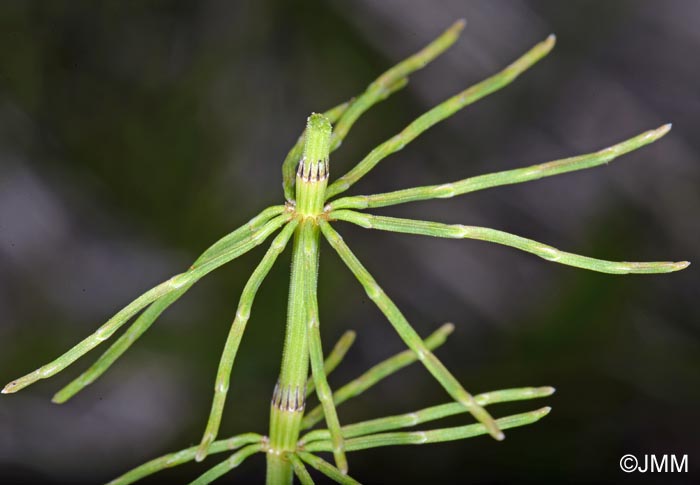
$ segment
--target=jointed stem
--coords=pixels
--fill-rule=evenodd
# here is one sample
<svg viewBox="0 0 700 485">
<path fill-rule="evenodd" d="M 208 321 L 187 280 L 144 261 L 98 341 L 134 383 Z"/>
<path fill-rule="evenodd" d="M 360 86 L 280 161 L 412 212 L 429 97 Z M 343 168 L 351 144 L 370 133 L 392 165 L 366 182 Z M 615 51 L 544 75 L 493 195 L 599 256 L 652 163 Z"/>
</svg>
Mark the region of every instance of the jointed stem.
<svg viewBox="0 0 700 485">
<path fill-rule="evenodd" d="M 538 44 L 499 73 L 457 94 L 420 116 L 412 122 L 398 134 L 376 147 L 361 161 L 352 169 L 329 186 L 326 192 L 328 199 L 348 189 L 382 160 L 391 154 L 402 149 L 419 135 L 437 123 L 447 118 L 468 105 L 504 87 L 547 54 L 553 48 L 555 41 L 554 36 L 549 36 L 546 40 Z"/>
<path fill-rule="evenodd" d="M 351 331 L 346 331 L 336 343 L 330 354 L 324 359 L 324 371 L 327 376 L 331 374 L 343 359 L 356 338 L 356 335 L 354 331 L 350 330 Z M 312 377 L 307 380 L 306 389 L 306 396 L 308 397 L 312 393 L 315 388 L 313 377 Z"/>
<path fill-rule="evenodd" d="M 305 130 L 299 137 L 294 145 L 288 153 L 282 165 L 283 187 L 286 200 L 290 201 L 294 200 L 294 184 L 296 175 L 297 165 L 302 157 L 305 139 Z M 352 101 L 347 101 L 323 113 L 330 123 L 334 123 L 347 109 L 350 105 Z"/>
<path fill-rule="evenodd" d="M 6 385 L 1 393 L 13 393 L 37 381 L 54 375 L 67 367 L 83 355 L 107 339 L 139 311 L 149 304 L 161 297 L 194 283 L 210 272 L 260 244 L 268 236 L 288 220 L 292 215 L 284 214 L 273 219 L 255 232 L 241 244 L 228 247 L 204 261 L 200 265 L 191 267 L 188 271 L 175 276 L 146 292 L 128 305 L 104 324 L 96 331 L 61 356 L 31 373 L 15 380 Z"/>
<path fill-rule="evenodd" d="M 406 350 L 391 357 L 374 366 L 355 379 L 338 389 L 333 395 L 333 402 L 338 406 L 350 399 L 363 393 L 387 377 L 418 360 L 417 354 L 411 350 Z M 447 322 L 425 339 L 424 344 L 431 351 L 443 344 L 454 328 L 453 324 Z M 323 419 L 323 408 L 319 405 L 307 414 L 302 421 L 302 429 L 310 428 Z"/>
<path fill-rule="evenodd" d="M 431 222 L 371 215 L 347 210 L 339 210 L 331 213 L 329 217 L 333 219 L 348 221 L 363 227 L 395 232 L 425 235 L 436 237 L 457 239 L 464 238 L 475 239 L 492 242 L 516 248 L 536 255 L 549 261 L 599 272 L 615 274 L 644 273 L 666 273 L 681 270 L 687 267 L 689 263 L 685 261 L 679 262 L 616 262 L 597 259 L 565 252 L 532 240 L 493 229 L 481 227 L 460 225 L 453 225 Z"/>
<path fill-rule="evenodd" d="M 285 457 L 286 452 L 295 451 L 301 421 L 305 407 L 304 386 L 309 374 L 308 369 L 309 354 L 308 349 L 307 312 L 304 294 L 303 233 L 314 229 L 306 220 L 297 226 L 294 239 L 286 331 L 280 374 L 273 396 L 271 407 L 269 442 L 270 450 L 267 454 L 267 484 L 272 485 L 291 483 L 293 476 L 291 464 Z"/>
<path fill-rule="evenodd" d="M 121 336 L 103 354 L 90 368 L 54 395 L 53 402 L 58 403 L 64 403 L 98 378 L 139 338 L 165 310 L 182 296 L 192 285 L 189 284 L 160 298 L 151 304 Z M 266 209 L 247 223 L 219 240 L 198 257 L 194 264 L 196 266 L 209 259 L 225 251 L 240 252 L 239 255 L 245 252 L 240 249 L 245 241 L 251 237 L 253 233 L 275 216 L 284 212 L 284 206 L 274 206 Z"/>
<path fill-rule="evenodd" d="M 346 439 L 408 427 L 466 412 L 465 408 L 460 403 L 448 403 L 401 415 L 388 417 L 342 426 L 342 434 Z M 111 481 L 108 485 L 128 485 L 162 470 L 189 462 L 195 459 L 197 447 L 192 447 L 156 458 L 134 469 Z M 477 395 L 473 397 L 479 404 L 484 406 L 497 403 L 530 399 L 547 396 L 553 392 L 553 388 L 547 387 L 538 388 L 522 388 L 494 391 Z M 208 450 L 211 454 L 234 450 L 249 444 L 259 444 L 263 442 L 263 437 L 254 433 L 249 433 L 213 442 Z M 303 449 L 308 448 L 312 443 L 323 442 L 322 446 L 326 446 L 330 439 L 330 432 L 326 429 L 310 431 L 298 441 Z M 293 453 L 284 455 L 293 465 L 295 469 Z"/>
<path fill-rule="evenodd" d="M 459 403 L 453 402 L 426 408 L 421 410 L 394 416 L 385 417 L 348 425 L 342 426 L 342 434 L 345 439 L 415 426 L 424 423 L 467 412 L 465 408 Z M 555 389 L 551 387 L 545 387 L 533 388 L 524 388 L 508 389 L 475 395 L 474 399 L 479 405 L 484 406 L 497 403 L 532 399 L 551 395 Z M 309 432 L 300 439 L 300 446 L 305 446 L 311 442 L 330 439 L 330 432 L 326 429 L 317 429 Z"/>
<path fill-rule="evenodd" d="M 405 445 L 417 445 L 465 439 L 489 433 L 488 428 L 481 423 L 476 423 L 469 425 L 424 431 L 383 433 L 374 434 L 346 440 L 346 450 L 353 451 L 386 446 Z M 551 407 L 544 407 L 537 410 L 501 418 L 495 421 L 499 429 L 507 429 L 533 423 L 550 413 Z M 329 440 L 316 441 L 305 446 L 305 451 L 314 452 L 330 451 L 332 445 Z"/>
<path fill-rule="evenodd" d="M 389 206 L 415 201 L 439 198 L 447 198 L 488 188 L 525 182 L 568 172 L 590 168 L 608 163 L 620 156 L 640 148 L 657 140 L 666 134 L 672 128 L 669 123 L 656 129 L 645 132 L 615 145 L 595 152 L 521 168 L 477 176 L 446 184 L 417 187 L 379 194 L 344 197 L 333 201 L 329 204 L 330 210 L 355 208 L 359 209 Z"/>
<path fill-rule="evenodd" d="M 265 255 L 252 274 L 242 292 L 234 321 L 233 322 L 221 358 L 216 378 L 214 397 L 209 419 L 196 457 L 196 461 L 202 461 L 206 456 L 210 445 L 217 436 L 225 403 L 226 396 L 228 391 L 231 371 L 251 310 L 255 296 L 262 282 L 269 272 L 278 257 L 285 248 L 297 225 L 298 220 L 292 220 L 286 226 L 276 237 Z"/>
<path fill-rule="evenodd" d="M 464 405 L 477 420 L 484 423 L 490 434 L 496 439 L 501 440 L 504 436 L 489 413 L 475 402 L 472 396 L 463 388 L 459 382 L 424 344 L 422 340 L 397 307 L 385 293 L 344 242 L 338 233 L 327 222 L 321 219 L 320 226 L 324 235 L 365 289 L 366 293 L 375 303 L 388 319 L 402 339 L 424 365 L 433 376 L 454 399 Z"/>
<path fill-rule="evenodd" d="M 317 295 L 317 283 L 319 256 L 318 239 L 318 227 L 312 226 L 312 230 L 302 231 L 302 239 L 305 277 L 304 286 L 304 297 L 307 306 L 308 338 L 309 353 L 312 372 L 317 394 L 322 406 L 333 445 L 333 453 L 336 465 L 343 473 L 347 473 L 348 467 L 338 416 L 333 402 L 333 398 L 324 369 L 323 352 L 320 331 Z"/>
</svg>

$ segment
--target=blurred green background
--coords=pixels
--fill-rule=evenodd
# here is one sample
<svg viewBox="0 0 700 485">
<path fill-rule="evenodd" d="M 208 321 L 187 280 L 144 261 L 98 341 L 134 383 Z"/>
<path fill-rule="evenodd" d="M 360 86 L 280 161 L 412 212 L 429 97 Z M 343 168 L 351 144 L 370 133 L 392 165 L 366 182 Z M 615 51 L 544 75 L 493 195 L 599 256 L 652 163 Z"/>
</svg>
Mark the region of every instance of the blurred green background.
<svg viewBox="0 0 700 485">
<path fill-rule="evenodd" d="M 625 260 L 700 260 L 700 163 L 700 62 L 700 3 L 692 0 L 582 1 L 213 1 L 6 1 L 0 2 L 0 381 L 6 382 L 61 354 L 139 293 L 186 267 L 207 245 L 269 205 L 282 202 L 280 163 L 311 112 L 323 110 L 362 91 L 373 78 L 435 37 L 458 17 L 469 21 L 461 40 L 445 56 L 411 78 L 410 86 L 363 117 L 330 164 L 335 176 L 432 105 L 494 72 L 551 32 L 559 36 L 555 51 L 513 85 L 444 122 L 386 161 L 351 191 L 357 194 L 442 182 L 592 151 L 672 120 L 675 129 L 661 141 L 602 168 L 459 197 L 375 211 L 379 213 L 499 228 L 589 256 Z M 699 279 L 696 265 L 680 273 L 655 276 L 606 276 L 549 263 L 511 249 L 473 241 L 439 240 L 366 231 L 340 223 L 337 228 L 418 330 L 425 335 L 447 320 L 458 328 L 438 354 L 471 392 L 527 385 L 554 385 L 558 394 L 543 400 L 492 408 L 498 416 L 552 404 L 553 413 L 536 425 L 511 431 L 503 444 L 485 438 L 429 446 L 379 449 L 351 455 L 351 473 L 365 483 L 645 482 L 686 483 L 698 482 L 700 385 Z M 98 357 L 95 352 L 56 377 L 0 400 L 0 483 L 100 483 L 155 456 L 197 443 L 205 424 L 217 362 L 243 284 L 264 251 L 259 248 L 203 280 L 163 317 L 102 379 L 66 405 L 51 405 L 50 396 Z M 269 400 L 278 370 L 284 326 L 289 258 L 286 253 L 263 284 L 235 367 L 222 435 L 267 430 Z M 319 292 L 326 349 L 349 327 L 359 332 L 357 343 L 330 383 L 337 386 L 402 348 L 399 339 L 328 246 L 323 247 Z M 406 412 L 449 399 L 422 368 L 414 366 L 339 409 L 342 422 Z M 625 454 L 689 454 L 690 474 L 623 475 L 617 461 Z M 161 473 L 144 483 L 185 483 L 202 473 L 204 465 L 189 465 Z M 223 481 L 234 483 L 260 482 L 265 468 L 258 456 Z"/>
</svg>

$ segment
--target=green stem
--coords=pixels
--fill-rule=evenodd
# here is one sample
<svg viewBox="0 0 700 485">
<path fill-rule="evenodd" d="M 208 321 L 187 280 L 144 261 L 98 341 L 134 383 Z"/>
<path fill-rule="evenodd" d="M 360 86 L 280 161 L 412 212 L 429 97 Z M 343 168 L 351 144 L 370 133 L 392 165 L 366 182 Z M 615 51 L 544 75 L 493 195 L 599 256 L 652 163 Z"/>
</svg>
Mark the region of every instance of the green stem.
<svg viewBox="0 0 700 485">
<path fill-rule="evenodd" d="M 270 441 L 267 456 L 267 484 L 272 485 L 291 484 L 293 478 L 292 467 L 286 455 L 295 451 L 305 406 L 306 393 L 304 387 L 308 377 L 309 355 L 308 328 L 309 317 L 313 312 L 310 301 L 306 297 L 306 288 L 310 270 L 316 272 L 316 267 L 309 268 L 307 262 L 309 257 L 316 261 L 319 239 L 316 217 L 322 211 L 329 171 L 330 142 L 332 130 L 329 120 L 323 115 L 314 113 L 307 118 L 303 154 L 298 167 L 295 184 L 296 188 L 295 214 L 302 221 L 295 232 L 286 332 L 280 375 L 272 397 L 270 423 Z M 317 389 L 320 383 L 316 380 Z"/>
<path fill-rule="evenodd" d="M 305 141 L 305 135 L 306 131 L 304 130 L 288 153 L 282 165 L 283 187 L 286 200 L 290 201 L 294 201 L 294 185 L 296 174 L 297 166 L 302 157 Z M 346 110 L 352 101 L 347 101 L 323 113 L 330 123 L 334 123 Z"/>
<path fill-rule="evenodd" d="M 291 220 L 273 241 L 270 247 L 250 277 L 242 292 L 234 321 L 233 322 L 221 358 L 214 386 L 215 391 L 209 419 L 196 457 L 196 461 L 202 461 L 206 456 L 210 445 L 217 436 L 229 387 L 231 370 L 250 315 L 252 306 L 258 290 L 262 282 L 269 272 L 278 257 L 285 248 L 298 223 L 298 220 Z"/>
<path fill-rule="evenodd" d="M 273 396 L 271 406 L 269 450 L 267 454 L 267 484 L 278 485 L 291 483 L 293 475 L 291 464 L 284 454 L 295 450 L 305 406 L 305 396 L 304 387 L 308 374 L 307 308 L 304 298 L 304 277 L 303 240 L 314 231 L 312 220 L 307 219 L 300 224 L 295 231 L 292 259 L 291 275 L 286 332 L 280 375 Z"/>
</svg>

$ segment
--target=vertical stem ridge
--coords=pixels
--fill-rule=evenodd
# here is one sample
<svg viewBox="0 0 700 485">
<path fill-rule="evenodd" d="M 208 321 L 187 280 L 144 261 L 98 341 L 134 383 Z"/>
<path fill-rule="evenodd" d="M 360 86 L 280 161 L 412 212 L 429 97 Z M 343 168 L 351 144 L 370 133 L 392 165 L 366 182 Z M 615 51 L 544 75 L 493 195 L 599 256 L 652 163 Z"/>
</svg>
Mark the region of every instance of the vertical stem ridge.
<svg viewBox="0 0 700 485">
<path fill-rule="evenodd" d="M 309 358 L 308 353 L 307 323 L 306 319 L 308 314 L 304 297 L 303 233 L 313 231 L 312 221 L 307 219 L 297 226 L 294 237 L 286 333 L 280 375 L 273 394 L 271 405 L 269 449 L 267 455 L 267 481 L 268 485 L 290 484 L 293 478 L 293 473 L 291 464 L 284 454 L 295 451 L 305 406 L 305 384 L 308 377 Z"/>
</svg>

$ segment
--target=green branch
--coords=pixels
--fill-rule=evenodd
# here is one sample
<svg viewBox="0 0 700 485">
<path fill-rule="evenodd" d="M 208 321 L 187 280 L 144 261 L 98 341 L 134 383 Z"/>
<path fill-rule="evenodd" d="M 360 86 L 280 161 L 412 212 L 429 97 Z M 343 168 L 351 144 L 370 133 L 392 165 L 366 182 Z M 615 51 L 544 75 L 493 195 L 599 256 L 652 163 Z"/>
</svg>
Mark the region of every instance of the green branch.
<svg viewBox="0 0 700 485">
<path fill-rule="evenodd" d="M 249 318 L 255 297 L 260 286 L 279 256 L 285 249 L 298 223 L 298 220 L 291 220 L 273 241 L 270 247 L 250 277 L 242 292 L 234 320 L 231 326 L 220 361 L 214 385 L 214 396 L 209 418 L 197 453 L 196 460 L 201 461 L 207 456 L 208 448 L 218 434 L 226 398 L 228 392 L 232 367 Z"/>
<path fill-rule="evenodd" d="M 352 169 L 329 186 L 326 193 L 328 199 L 346 190 L 372 169 L 382 160 L 391 154 L 402 149 L 409 143 L 432 126 L 454 114 L 458 111 L 484 97 L 504 87 L 514 80 L 522 73 L 550 52 L 555 42 L 555 37 L 551 34 L 546 40 L 538 44 L 499 73 L 455 95 L 417 118 L 399 133 L 375 148 L 361 161 Z"/>
<path fill-rule="evenodd" d="M 432 42 L 422 49 L 385 72 L 369 85 L 365 91 L 352 104 L 339 120 L 335 128 L 331 146 L 333 150 L 340 145 L 355 122 L 361 115 L 378 102 L 384 99 L 407 83 L 407 76 L 416 71 L 420 70 L 450 47 L 458 38 L 465 25 L 464 20 L 459 20 L 450 27 Z"/>
<path fill-rule="evenodd" d="M 356 337 L 356 333 L 350 330 L 345 332 L 337 342 L 331 352 L 324 361 L 324 371 L 327 376 L 331 374 L 341 362 L 352 345 Z M 306 397 L 310 396 L 315 388 L 313 377 L 310 377 L 307 382 L 306 387 Z"/>
<path fill-rule="evenodd" d="M 54 403 L 64 403 L 97 379 L 146 331 L 165 310 L 182 296 L 193 284 L 189 284 L 160 298 L 151 304 L 136 320 L 103 354 L 92 366 L 54 395 L 52 399 Z M 220 239 L 199 256 L 193 265 L 196 266 L 209 259 L 228 251 L 240 255 L 245 251 L 240 248 L 245 248 L 244 242 L 252 237 L 254 233 L 273 218 L 284 212 L 284 206 L 274 206 L 264 210 L 246 224 Z"/>
<path fill-rule="evenodd" d="M 488 428 L 481 423 L 476 423 L 470 425 L 423 431 L 383 433 L 355 438 L 346 440 L 346 450 L 355 451 L 379 447 L 402 445 L 417 445 L 465 439 L 489 433 Z M 531 424 L 538 421 L 550 412 L 551 407 L 544 407 L 534 411 L 510 416 L 496 420 L 499 429 L 507 429 Z M 331 442 L 327 440 L 310 443 L 304 449 L 309 452 L 320 452 L 329 451 L 331 447 Z"/>
<path fill-rule="evenodd" d="M 5 394 L 17 392 L 39 380 L 47 378 L 63 370 L 85 354 L 109 338 L 135 314 L 154 301 L 163 296 L 187 286 L 193 284 L 207 274 L 263 242 L 270 234 L 276 230 L 292 216 L 285 213 L 273 219 L 256 232 L 241 245 L 226 249 L 197 266 L 193 266 L 186 272 L 177 275 L 151 289 L 133 301 L 104 324 L 95 332 L 56 359 L 32 372 L 7 384 L 1 392 Z"/>
<path fill-rule="evenodd" d="M 361 485 L 357 481 L 352 478 L 321 458 L 307 452 L 297 452 L 296 455 L 311 466 L 336 482 L 345 485 Z"/>
<path fill-rule="evenodd" d="M 190 483 L 190 485 L 206 485 L 216 480 L 240 465 L 244 461 L 251 456 L 265 450 L 265 444 L 260 443 L 258 444 L 251 444 L 241 449 L 229 457 L 229 458 L 215 466 Z"/>
<path fill-rule="evenodd" d="M 194 460 L 198 447 L 194 446 L 189 448 L 172 453 L 167 454 L 149 461 L 133 469 L 109 482 L 107 485 L 128 485 L 160 471 L 189 462 Z M 212 443 L 209 450 L 210 453 L 219 453 L 227 451 L 233 451 L 246 445 L 253 444 L 259 444 L 263 442 L 263 436 L 253 433 L 248 433 Z"/>
<path fill-rule="evenodd" d="M 409 427 L 455 415 L 462 414 L 469 411 L 459 402 L 454 402 L 435 406 L 412 412 L 394 416 L 390 416 L 348 425 L 342 427 L 342 435 L 346 439 Z M 551 387 L 528 387 L 502 390 L 489 392 L 473 396 L 475 401 L 481 406 L 485 406 L 497 403 L 534 399 L 549 396 L 554 393 L 555 389 Z M 330 436 L 329 431 L 325 429 L 311 431 L 302 437 L 299 442 L 302 448 L 311 442 L 329 440 Z"/>
<path fill-rule="evenodd" d="M 377 364 L 361 375 L 338 389 L 333 395 L 333 402 L 338 406 L 346 401 L 363 393 L 384 379 L 418 360 L 417 354 L 411 350 L 405 350 Z M 450 322 L 442 326 L 425 339 L 424 344 L 426 348 L 433 350 L 443 344 L 455 328 Z M 302 429 L 307 429 L 313 426 L 323 418 L 323 408 L 319 405 L 307 414 L 302 421 Z"/>
<path fill-rule="evenodd" d="M 365 228 L 382 230 L 392 232 L 415 234 L 435 237 L 460 239 L 465 238 L 492 242 L 508 246 L 534 254 L 546 260 L 580 268 L 604 273 L 619 274 L 627 274 L 632 273 L 641 274 L 674 272 L 684 269 L 690 264 L 686 261 L 676 262 L 616 262 L 592 258 L 562 251 L 542 243 L 501 231 L 482 227 L 459 225 L 453 225 L 431 222 L 371 215 L 347 210 L 340 210 L 331 213 L 329 217 L 333 219 L 348 221 Z"/>
<path fill-rule="evenodd" d="M 672 128 L 669 123 L 656 129 L 645 132 L 617 144 L 595 152 L 516 169 L 481 175 L 450 183 L 418 187 L 377 194 L 345 197 L 334 200 L 328 205 L 330 210 L 345 209 L 360 209 L 390 206 L 416 201 L 452 197 L 489 188 L 526 182 L 569 172 L 591 168 L 608 163 L 623 155 L 652 143 L 664 136 Z"/>
<path fill-rule="evenodd" d="M 437 380 L 453 399 L 463 404 L 478 421 L 484 423 L 492 437 L 498 440 L 505 438 L 494 420 L 487 411 L 476 403 L 472 397 L 442 363 L 425 345 L 420 337 L 393 302 L 384 292 L 371 275 L 359 261 L 337 232 L 332 228 L 328 222 L 321 220 L 320 225 L 323 234 L 364 288 L 368 296 L 378 307 L 386 317 L 407 346 L 412 350 L 430 373 Z"/>
</svg>

